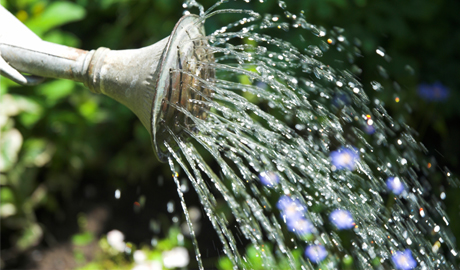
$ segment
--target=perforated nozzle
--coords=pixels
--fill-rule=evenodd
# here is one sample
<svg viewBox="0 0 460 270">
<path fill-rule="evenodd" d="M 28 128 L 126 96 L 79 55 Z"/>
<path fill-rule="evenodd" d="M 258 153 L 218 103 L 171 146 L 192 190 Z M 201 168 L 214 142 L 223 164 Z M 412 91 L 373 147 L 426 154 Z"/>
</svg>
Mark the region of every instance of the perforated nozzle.
<svg viewBox="0 0 460 270">
<path fill-rule="evenodd" d="M 177 143 L 172 139 L 171 130 L 175 135 L 179 136 L 184 132 L 184 128 L 191 130 L 193 129 L 193 121 L 184 113 L 177 108 L 180 107 L 190 113 L 195 117 L 202 119 L 206 118 L 206 114 L 207 107 L 198 101 L 203 101 L 211 95 L 211 90 L 205 85 L 214 78 L 215 74 L 214 70 L 209 64 L 215 61 L 213 56 L 206 48 L 208 44 L 205 38 L 205 33 L 203 25 L 198 21 L 199 17 L 194 15 L 190 15 L 182 18 L 175 27 L 169 39 L 163 54 L 162 60 L 158 69 L 158 76 L 152 116 L 152 134 L 155 151 L 158 157 L 162 161 L 166 161 L 170 153 L 164 144 L 165 140 L 172 148 L 177 148 Z"/>
</svg>

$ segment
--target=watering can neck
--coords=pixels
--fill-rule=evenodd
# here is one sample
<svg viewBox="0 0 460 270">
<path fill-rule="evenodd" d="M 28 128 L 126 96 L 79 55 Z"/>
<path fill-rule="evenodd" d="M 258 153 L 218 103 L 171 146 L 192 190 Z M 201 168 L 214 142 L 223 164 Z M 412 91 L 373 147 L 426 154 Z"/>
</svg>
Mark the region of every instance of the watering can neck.
<svg viewBox="0 0 460 270">
<path fill-rule="evenodd" d="M 152 102 L 155 92 L 156 81 L 154 75 L 167 42 L 168 37 L 150 46 L 139 49 L 117 51 L 102 47 L 95 50 L 88 51 L 61 45 L 41 40 L 41 39 L 4 8 L 0 5 L 0 25 L 9 25 L 0 29 L 0 67 L 1 75 L 7 77 L 20 84 L 29 85 L 40 83 L 46 78 L 68 79 L 82 83 L 94 93 L 107 95 L 131 109 L 140 119 L 147 130 L 151 131 L 151 112 Z"/>
<path fill-rule="evenodd" d="M 62 78 L 83 82 L 83 71 L 84 64 L 88 62 L 88 56 L 93 55 L 87 51 L 48 42 L 42 40 L 2 6 L 0 6 L 0 24 L 7 27 L 0 27 L 0 69 L 1 75 L 7 77 L 20 84 L 29 85 L 39 83 L 43 81 L 43 77 Z M 27 73 L 32 75 L 24 75 L 20 73 Z"/>
<path fill-rule="evenodd" d="M 40 78 L 51 78 L 68 79 L 82 83 L 93 93 L 107 95 L 126 106 L 137 115 L 145 127 L 151 131 L 151 109 L 156 87 L 155 71 L 157 68 L 168 37 L 150 46 L 139 49 L 117 51 L 102 47 L 95 50 L 87 51 L 39 40 L 26 45 L 20 44 L 12 44 L 0 39 L 0 50 L 1 56 L 8 66 L 22 76 L 19 72 L 31 74 Z M 17 83 L 31 84 L 23 81 L 13 78 Z M 9 78 L 13 77 L 1 72 Z M 26 80 L 31 80 L 29 75 Z"/>
</svg>

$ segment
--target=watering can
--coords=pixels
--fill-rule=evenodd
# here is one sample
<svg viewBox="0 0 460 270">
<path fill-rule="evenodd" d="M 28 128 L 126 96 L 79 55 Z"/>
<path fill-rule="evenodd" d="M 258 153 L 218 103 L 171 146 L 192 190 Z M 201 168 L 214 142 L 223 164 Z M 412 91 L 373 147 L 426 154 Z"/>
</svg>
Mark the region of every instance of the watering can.
<svg viewBox="0 0 460 270">
<path fill-rule="evenodd" d="M 213 79 L 214 71 L 210 66 L 214 59 L 207 49 L 208 45 L 202 20 L 197 15 L 186 15 L 180 19 L 169 36 L 152 45 L 140 49 L 112 50 L 102 47 L 95 50 L 88 51 L 43 41 L 2 6 L 0 8 L 0 74 L 22 85 L 34 85 L 43 82 L 45 78 L 68 79 L 82 83 L 94 93 L 106 95 L 125 105 L 134 112 L 151 135 L 154 150 L 159 160 L 165 162 L 170 154 L 164 142 L 175 144 L 170 135 L 180 134 L 184 126 L 191 122 L 187 115 L 177 110 L 179 106 L 199 118 L 206 118 L 206 109 L 191 100 L 206 100 L 210 95 L 210 90 L 202 83 Z"/>
</svg>

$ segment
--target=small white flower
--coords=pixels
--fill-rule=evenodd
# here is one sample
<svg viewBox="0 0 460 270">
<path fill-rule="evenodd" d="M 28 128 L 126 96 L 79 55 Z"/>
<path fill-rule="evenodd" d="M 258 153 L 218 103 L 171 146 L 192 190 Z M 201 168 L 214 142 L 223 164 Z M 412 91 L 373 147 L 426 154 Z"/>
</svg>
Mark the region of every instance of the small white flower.
<svg viewBox="0 0 460 270">
<path fill-rule="evenodd" d="M 166 251 L 162 253 L 163 259 L 163 263 L 166 268 L 171 268 L 184 267 L 188 265 L 189 261 L 189 257 L 187 249 L 183 247 L 176 247 L 169 251 Z"/>
<path fill-rule="evenodd" d="M 113 230 L 107 233 L 107 240 L 110 246 L 112 247 L 118 251 L 123 252 L 125 249 L 124 237 L 123 233 L 117 230 Z"/>
<path fill-rule="evenodd" d="M 134 261 L 138 264 L 142 264 L 146 259 L 147 258 L 145 253 L 144 252 L 140 250 L 136 250 L 133 254 Z"/>
<path fill-rule="evenodd" d="M 163 270 L 161 262 L 157 261 L 151 261 L 136 265 L 130 270 Z"/>
<path fill-rule="evenodd" d="M 189 213 L 190 219 L 192 222 L 196 222 L 200 220 L 201 216 L 201 212 L 199 208 L 197 207 L 192 206 L 191 208 L 190 206 Z"/>
<path fill-rule="evenodd" d="M 138 265 L 136 265 L 130 270 L 151 270 L 151 268 L 146 264 L 142 264 Z"/>
</svg>

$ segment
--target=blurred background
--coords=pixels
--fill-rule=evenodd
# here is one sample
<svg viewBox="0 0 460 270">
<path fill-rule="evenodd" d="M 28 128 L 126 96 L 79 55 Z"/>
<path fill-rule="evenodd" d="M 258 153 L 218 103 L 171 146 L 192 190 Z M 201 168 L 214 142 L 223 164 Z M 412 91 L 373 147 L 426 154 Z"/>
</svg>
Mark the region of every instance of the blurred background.
<svg viewBox="0 0 460 270">
<path fill-rule="evenodd" d="M 81 84 L 70 81 L 49 79 L 43 84 L 33 87 L 23 87 L 1 76 L 0 85 L 0 167 L 1 269 L 131 269 L 147 261 L 163 260 L 163 267 L 196 267 L 192 245 L 188 236 L 175 186 L 168 166 L 157 161 L 152 151 L 149 135 L 133 113 L 120 104 L 104 96 L 92 94 Z M 460 154 L 460 49 L 460 2 L 452 0 L 373 0 L 285 0 L 286 10 L 296 14 L 302 13 L 309 23 L 340 31 L 353 43 L 360 46 L 363 57 L 358 59 L 357 64 L 362 71 L 359 76 L 372 100 L 376 98 L 383 102 L 394 118 L 405 122 L 419 133 L 416 138 L 425 145 L 428 163 L 422 165 L 432 169 L 432 193 L 440 198 L 450 218 L 451 229 L 456 236 L 460 234 L 460 200 L 459 191 L 446 175 L 457 176 Z M 117 50 L 147 46 L 169 35 L 184 11 L 181 0 L 86 0 L 64 1 L 38 0 L 0 0 L 1 4 L 44 40 L 87 50 L 95 49 L 102 46 Z M 207 268 L 227 268 L 219 253 L 219 241 L 203 214 L 196 194 L 189 190 L 185 176 L 181 176 L 185 198 L 194 220 L 203 261 Z M 263 3 L 253 0 L 249 3 L 231 2 L 232 7 L 250 8 L 254 6 L 259 12 L 284 15 L 278 1 L 268 0 Z M 208 34 L 234 20 L 229 14 L 210 18 L 205 25 Z M 307 48 L 309 40 L 303 41 L 287 32 L 281 37 L 300 48 Z M 373 91 L 370 82 L 384 78 L 383 90 Z M 207 9 L 216 1 L 199 0 Z M 320 60 L 326 63 L 334 61 L 331 54 Z M 168 265 L 164 260 L 169 256 L 178 263 Z M 150 269 L 161 269 L 161 264 L 150 263 Z M 177 246 L 185 247 L 189 257 Z M 198 13 L 198 9 L 192 8 L 191 13 Z"/>
</svg>

